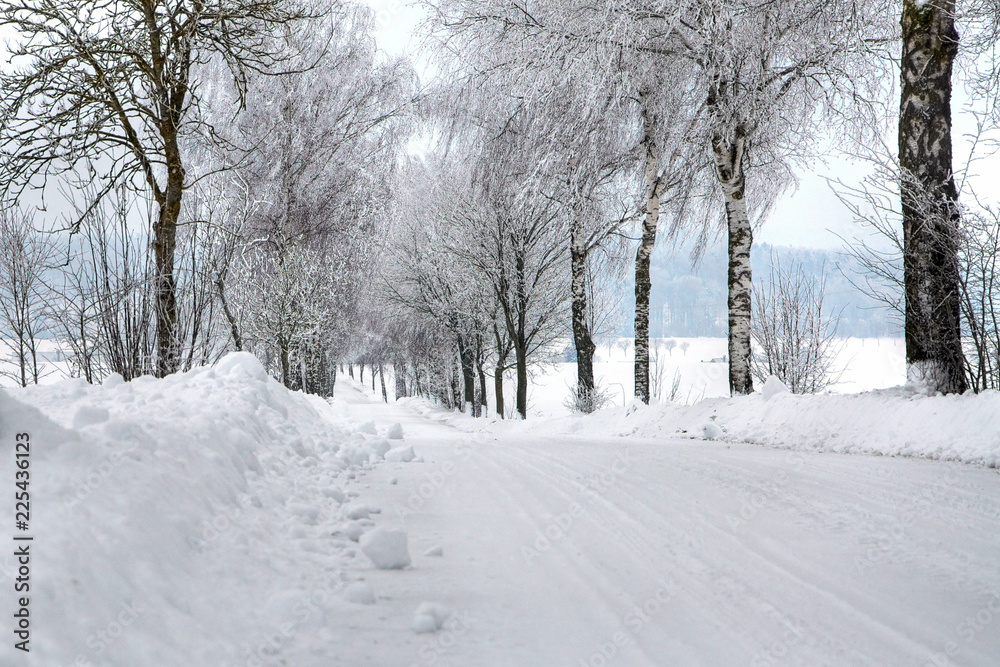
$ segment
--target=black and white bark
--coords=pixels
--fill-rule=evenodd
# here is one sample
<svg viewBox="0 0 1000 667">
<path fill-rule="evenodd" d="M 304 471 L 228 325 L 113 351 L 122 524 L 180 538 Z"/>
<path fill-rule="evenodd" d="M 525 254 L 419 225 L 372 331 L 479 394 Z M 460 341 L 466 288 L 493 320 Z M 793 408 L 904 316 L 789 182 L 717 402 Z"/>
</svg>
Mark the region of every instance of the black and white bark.
<svg viewBox="0 0 1000 667">
<path fill-rule="evenodd" d="M 961 332 L 961 292 L 958 227 L 960 218 L 952 164 L 951 113 L 952 71 L 960 40 L 955 25 L 955 2 L 951 0 L 934 1 L 904 0 L 902 13 L 901 92 L 898 140 L 904 251 L 905 336 L 908 380 L 934 391 L 945 393 L 962 393 L 967 387 Z"/>
<path fill-rule="evenodd" d="M 645 160 L 645 208 L 642 226 L 642 233 L 635 260 L 634 377 L 636 398 L 648 404 L 650 399 L 649 340 L 649 307 L 651 286 L 650 269 L 651 258 L 655 244 L 660 214 L 661 199 L 664 190 L 665 182 L 659 171 L 659 158 L 655 135 L 656 125 L 652 114 L 645 106 L 642 110 L 643 128 L 643 144 Z"/>
<path fill-rule="evenodd" d="M 727 280 L 729 380 L 730 392 L 734 395 L 749 394 L 753 392 L 753 379 L 751 371 L 751 355 L 752 279 L 750 257 L 753 238 L 753 232 L 746 202 L 746 181 L 744 169 L 747 145 L 746 132 L 742 125 L 737 125 L 730 138 L 717 132 L 712 135 L 712 149 L 715 160 L 716 171 L 724 199 L 728 242 L 728 269 Z M 709 99 L 709 106 L 713 104 L 714 90 Z"/>
<path fill-rule="evenodd" d="M 399 360 L 393 361 L 393 371 L 395 388 L 394 391 L 396 400 L 408 396 L 406 381 L 406 363 Z"/>
<path fill-rule="evenodd" d="M 588 320 L 588 307 L 587 270 L 588 250 L 582 227 L 582 213 L 578 212 L 574 217 L 570 239 L 572 307 L 572 327 L 577 357 L 577 384 L 576 395 L 579 406 L 588 412 L 595 389 L 593 361 L 596 346 L 592 338 Z"/>
</svg>

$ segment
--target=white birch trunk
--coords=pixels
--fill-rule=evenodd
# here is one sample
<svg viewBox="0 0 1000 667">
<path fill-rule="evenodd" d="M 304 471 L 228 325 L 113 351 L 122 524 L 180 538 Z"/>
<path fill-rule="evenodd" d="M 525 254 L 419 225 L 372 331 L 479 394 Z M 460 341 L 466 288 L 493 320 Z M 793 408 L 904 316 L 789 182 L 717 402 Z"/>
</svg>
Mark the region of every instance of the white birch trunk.
<svg viewBox="0 0 1000 667">
<path fill-rule="evenodd" d="M 717 173 L 725 202 L 728 232 L 728 324 L 729 378 L 731 395 L 749 394 L 753 392 L 753 383 L 750 364 L 752 351 L 751 343 L 752 279 L 750 256 L 753 237 L 745 196 L 745 183 L 744 162 L 746 146 L 745 132 L 738 126 L 731 141 L 717 134 L 712 141 Z"/>
</svg>

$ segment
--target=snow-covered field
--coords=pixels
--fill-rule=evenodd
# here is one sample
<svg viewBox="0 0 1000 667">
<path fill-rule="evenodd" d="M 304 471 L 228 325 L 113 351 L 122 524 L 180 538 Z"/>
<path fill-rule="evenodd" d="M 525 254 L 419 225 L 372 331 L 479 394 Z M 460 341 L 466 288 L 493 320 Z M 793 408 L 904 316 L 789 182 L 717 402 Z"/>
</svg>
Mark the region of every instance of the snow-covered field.
<svg viewBox="0 0 1000 667">
<path fill-rule="evenodd" d="M 447 413 L 417 398 L 387 404 L 345 377 L 332 404 L 282 389 L 249 354 L 237 354 L 212 367 L 168 378 L 91 386 L 78 381 L 0 393 L 2 475 L 9 487 L 5 537 L 30 535 L 30 654 L 15 650 L 17 560 L 10 540 L 0 561 L 6 620 L 1 665 L 228 666 L 592 665 L 997 665 L 1000 657 L 1000 473 L 986 465 L 927 459 L 950 458 L 994 464 L 1000 451 L 1000 396 L 925 397 L 898 389 L 853 396 L 796 397 L 778 393 L 684 405 L 613 408 L 596 415 L 500 422 Z M 30 433 L 31 519 L 28 531 L 14 531 L 15 433 Z M 841 452 L 917 453 L 925 458 L 835 454 Z"/>
<path fill-rule="evenodd" d="M 728 366 L 722 360 L 727 353 L 727 340 L 723 338 L 673 338 L 660 340 L 660 349 L 654 353 L 661 358 L 663 398 L 668 396 L 675 374 L 681 379 L 675 401 L 688 404 L 706 398 L 729 397 Z M 837 393 L 849 393 L 896 386 L 905 383 L 905 351 L 903 340 L 898 338 L 846 338 L 836 342 L 837 355 L 834 367 L 840 379 L 829 391 Z M 607 391 L 613 405 L 624 406 L 634 395 L 634 360 L 631 339 L 620 339 L 613 345 L 599 345 L 595 361 L 595 374 L 598 385 Z M 553 416 L 570 414 L 564 404 L 576 379 L 575 363 L 555 363 L 534 373 L 529 396 L 529 411 L 536 416 Z M 667 340 L 674 340 L 677 345 L 668 351 L 662 344 Z M 513 387 L 507 387 L 511 392 L 506 405 L 513 405 Z M 651 372 L 655 375 L 655 364 Z"/>
</svg>

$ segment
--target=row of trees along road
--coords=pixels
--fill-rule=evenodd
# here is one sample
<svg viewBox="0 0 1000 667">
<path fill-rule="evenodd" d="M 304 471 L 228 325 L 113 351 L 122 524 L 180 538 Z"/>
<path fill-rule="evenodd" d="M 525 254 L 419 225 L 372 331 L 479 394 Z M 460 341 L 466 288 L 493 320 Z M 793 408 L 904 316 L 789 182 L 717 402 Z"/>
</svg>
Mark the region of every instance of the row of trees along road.
<svg viewBox="0 0 1000 667">
<path fill-rule="evenodd" d="M 77 370 L 89 379 L 107 372 L 167 374 L 239 348 L 253 351 L 287 386 L 328 394 L 342 362 L 369 364 L 372 382 L 391 367 L 397 396 L 421 392 L 485 415 L 488 369 L 502 417 L 504 372 L 514 370 L 516 413 L 525 418 L 531 367 L 567 335 L 573 339 L 578 367 L 573 407 L 590 412 L 603 402 L 593 367 L 596 340 L 619 327 L 607 286 L 635 267 L 635 396 L 650 400 L 649 304 L 651 255 L 657 240 L 693 239 L 696 249 L 723 235 L 728 247 L 729 386 L 733 395 L 753 392 L 751 251 L 755 229 L 830 135 L 869 142 L 897 122 L 907 356 L 911 377 L 940 392 L 964 392 L 969 367 L 962 348 L 963 275 L 958 191 L 953 177 L 950 110 L 953 62 L 967 42 L 976 98 L 994 107 L 996 84 L 989 53 L 996 41 L 994 0 L 933 0 L 699 0 L 613 1 L 422 0 L 427 16 L 421 35 L 436 78 L 421 90 L 410 64 L 377 51 L 372 11 L 351 2 L 312 5 L 284 0 L 109 0 L 81 5 L 63 0 L 0 0 L 0 25 L 14 32 L 11 63 L 0 74 L 0 173 L 6 229 L 30 229 L 29 201 L 71 201 L 62 240 L 32 243 L 56 259 L 39 271 L 49 295 L 32 296 L 71 344 Z M 900 71 L 898 116 L 888 81 Z M 961 43 L 954 25 L 958 14 L 972 36 Z M 148 229 L 136 229 L 135 217 L 149 208 Z M 405 151 L 415 136 L 423 148 Z"/>
<path fill-rule="evenodd" d="M 898 169 L 904 236 L 907 359 L 910 377 L 936 391 L 961 392 L 965 386 L 959 316 L 958 203 L 952 176 L 950 109 L 952 62 L 958 49 L 954 2 L 761 1 L 753 0 L 587 3 L 555 1 L 527 4 L 502 0 L 443 0 L 430 3 L 426 32 L 446 82 L 441 93 L 449 138 L 469 135 L 455 125 L 472 125 L 485 152 L 516 134 L 527 149 L 519 159 L 536 167 L 520 182 L 555 203 L 569 260 L 572 330 L 578 358 L 578 399 L 595 392 L 592 365 L 593 343 L 586 326 L 586 258 L 632 221 L 640 221 L 635 266 L 635 395 L 649 402 L 649 257 L 665 220 L 667 237 L 691 233 L 704 242 L 722 230 L 728 239 L 729 381 L 732 394 L 751 393 L 751 252 L 753 233 L 779 195 L 794 182 L 793 169 L 809 166 L 822 139 L 834 133 L 863 139 L 879 133 L 890 116 L 886 76 L 896 64 L 901 74 Z M 965 8 L 970 25 L 995 19 L 996 7 L 981 5 Z"/>
</svg>

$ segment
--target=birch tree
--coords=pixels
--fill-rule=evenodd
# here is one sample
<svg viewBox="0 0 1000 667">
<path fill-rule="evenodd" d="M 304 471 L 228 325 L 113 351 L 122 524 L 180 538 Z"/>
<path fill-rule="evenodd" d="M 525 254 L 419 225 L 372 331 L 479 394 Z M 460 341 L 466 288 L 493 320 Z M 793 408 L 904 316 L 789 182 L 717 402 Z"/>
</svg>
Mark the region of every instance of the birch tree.
<svg viewBox="0 0 1000 667">
<path fill-rule="evenodd" d="M 943 393 L 962 393 L 967 387 L 961 333 L 961 288 L 958 227 L 960 218 L 952 162 L 951 113 L 952 72 L 960 41 L 955 26 L 955 2 L 951 0 L 934 1 L 904 0 L 901 16 L 902 38 L 900 65 L 901 92 L 898 141 L 903 229 L 903 254 L 905 313 L 905 331 L 908 380 Z"/>
</svg>

